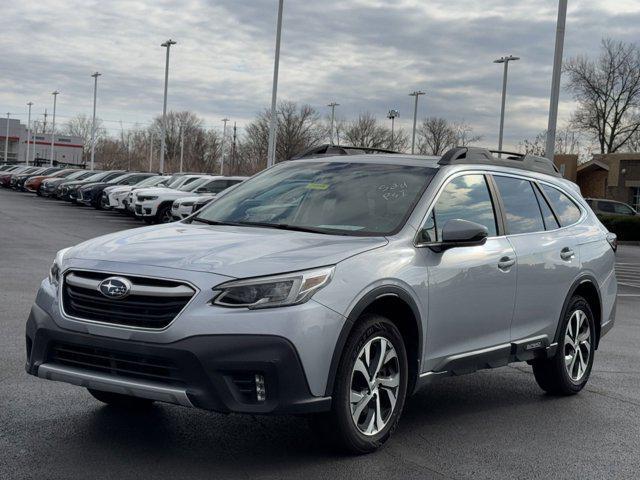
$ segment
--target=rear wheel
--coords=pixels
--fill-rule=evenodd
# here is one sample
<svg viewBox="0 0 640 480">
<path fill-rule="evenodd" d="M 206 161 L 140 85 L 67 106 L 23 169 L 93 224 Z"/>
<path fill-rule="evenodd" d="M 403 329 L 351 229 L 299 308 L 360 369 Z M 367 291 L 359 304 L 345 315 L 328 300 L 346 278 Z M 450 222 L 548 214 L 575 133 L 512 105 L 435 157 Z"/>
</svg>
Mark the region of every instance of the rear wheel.
<svg viewBox="0 0 640 480">
<path fill-rule="evenodd" d="M 316 427 L 330 444 L 338 444 L 342 449 L 352 453 L 360 454 L 372 452 L 384 444 L 398 425 L 406 396 L 408 373 L 406 351 L 403 339 L 399 331 L 389 319 L 378 315 L 367 315 L 355 328 L 348 339 L 338 368 L 332 400 L 332 409 L 330 413 L 316 416 L 313 419 Z"/>
<path fill-rule="evenodd" d="M 87 389 L 94 398 L 106 404 L 116 407 L 126 409 L 141 409 L 148 408 L 153 404 L 153 400 L 147 399 L 121 394 L 92 389 Z"/>
<path fill-rule="evenodd" d="M 571 395 L 579 392 L 587 384 L 593 364 L 595 347 L 595 327 L 593 314 L 587 301 L 582 296 L 574 296 L 571 300 L 569 306 L 561 324 L 557 350 L 555 356 L 549 359 L 542 359 L 532 362 L 534 376 L 539 386 L 548 393 L 558 395 Z"/>
</svg>

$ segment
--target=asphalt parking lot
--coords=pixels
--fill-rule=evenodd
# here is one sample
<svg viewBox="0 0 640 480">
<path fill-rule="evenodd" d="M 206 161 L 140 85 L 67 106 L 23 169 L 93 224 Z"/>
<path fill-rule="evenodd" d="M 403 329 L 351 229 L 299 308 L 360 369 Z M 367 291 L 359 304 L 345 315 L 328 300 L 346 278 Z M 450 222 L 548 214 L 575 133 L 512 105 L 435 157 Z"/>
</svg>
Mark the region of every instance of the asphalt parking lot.
<svg viewBox="0 0 640 480">
<path fill-rule="evenodd" d="M 224 415 L 159 404 L 146 413 L 123 413 L 101 405 L 79 387 L 36 379 L 24 372 L 24 325 L 36 291 L 57 250 L 95 236 L 143 224 L 113 212 L 105 212 L 0 189 L 0 437 L 0 479 L 175 478 L 447 478 L 638 478 L 640 463 L 640 246 L 621 246 L 618 253 L 620 290 L 616 328 L 601 343 L 589 385 L 577 396 L 566 398 L 547 397 L 536 385 L 528 365 L 522 364 L 440 381 L 408 400 L 400 427 L 384 449 L 365 457 L 340 456 L 316 440 L 305 419 L 293 417 L 261 417 Z"/>
</svg>

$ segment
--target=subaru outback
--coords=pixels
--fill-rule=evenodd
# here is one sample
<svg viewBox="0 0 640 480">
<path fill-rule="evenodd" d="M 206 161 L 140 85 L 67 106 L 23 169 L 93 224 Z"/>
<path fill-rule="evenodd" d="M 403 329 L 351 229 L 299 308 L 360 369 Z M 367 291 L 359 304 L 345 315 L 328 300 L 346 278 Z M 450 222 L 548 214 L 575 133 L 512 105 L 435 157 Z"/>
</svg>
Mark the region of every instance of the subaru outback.
<svg viewBox="0 0 640 480">
<path fill-rule="evenodd" d="M 615 237 L 602 226 L 573 183 L 562 178 L 549 160 L 533 156 L 498 158 L 483 148 L 456 148 L 439 158 L 384 154 L 302 159 L 281 163 L 249 179 L 183 221 L 109 234 L 60 251 L 38 292 L 26 326 L 27 372 L 38 377 L 83 386 L 98 400 L 118 407 L 140 408 L 157 401 L 223 412 L 255 414 L 305 414 L 333 442 L 354 453 L 370 452 L 381 446 L 396 428 L 408 396 L 439 378 L 528 361 L 540 388 L 552 395 L 574 395 L 587 384 L 600 340 L 614 325 L 617 283 L 614 275 Z"/>
</svg>

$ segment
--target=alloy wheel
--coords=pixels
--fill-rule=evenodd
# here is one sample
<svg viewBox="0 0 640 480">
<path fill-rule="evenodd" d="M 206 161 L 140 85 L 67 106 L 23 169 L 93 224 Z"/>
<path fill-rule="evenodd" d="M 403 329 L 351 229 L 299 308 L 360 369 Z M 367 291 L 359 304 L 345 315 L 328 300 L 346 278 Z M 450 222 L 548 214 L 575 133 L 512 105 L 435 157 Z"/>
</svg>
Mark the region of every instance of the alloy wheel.
<svg viewBox="0 0 640 480">
<path fill-rule="evenodd" d="M 371 339 L 365 344 L 358 354 L 352 370 L 350 392 L 350 408 L 352 420 L 359 431 L 368 436 L 376 435 L 387 425 L 395 410 L 400 382 L 400 368 L 396 350 L 388 339 L 379 336 Z"/>
<path fill-rule="evenodd" d="M 589 320 L 586 314 L 581 310 L 575 310 L 571 316 L 566 328 L 564 346 L 564 359 L 567 372 L 572 381 L 579 382 L 586 372 L 590 359 L 592 346 Z"/>
<path fill-rule="evenodd" d="M 172 215 L 170 209 L 167 209 L 163 211 L 160 219 L 160 223 L 169 223 L 173 221 Z"/>
</svg>

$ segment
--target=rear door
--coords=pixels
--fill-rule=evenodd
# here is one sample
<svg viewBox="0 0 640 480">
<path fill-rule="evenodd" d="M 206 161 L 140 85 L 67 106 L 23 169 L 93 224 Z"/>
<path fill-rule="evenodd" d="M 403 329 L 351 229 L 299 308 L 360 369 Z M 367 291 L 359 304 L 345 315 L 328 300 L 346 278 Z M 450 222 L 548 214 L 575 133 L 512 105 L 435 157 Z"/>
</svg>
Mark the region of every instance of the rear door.
<svg viewBox="0 0 640 480">
<path fill-rule="evenodd" d="M 571 203 L 577 211 L 577 219 L 573 213 L 563 220 L 551 207 L 549 199 L 542 188 L 552 188 L 525 177 L 493 174 L 493 178 L 500 196 L 501 205 L 504 212 L 507 237 L 514 249 L 517 259 L 517 288 L 514 314 L 511 330 L 511 340 L 515 342 L 528 339 L 539 339 L 551 343 L 555 332 L 567 292 L 580 270 L 577 241 L 570 228 L 561 228 L 578 220 L 580 216 L 580 210 Z"/>
<path fill-rule="evenodd" d="M 428 273 L 428 297 L 426 301 L 428 313 L 426 359 L 425 366 L 427 370 L 463 370 L 480 368 L 497 360 L 506 363 L 509 353 L 509 330 L 512 319 L 516 287 L 516 263 L 514 250 L 501 232 L 502 227 L 496 206 L 493 202 L 486 176 L 481 173 L 465 173 L 448 181 L 440 192 L 425 226 L 428 230 L 429 241 L 439 241 L 443 227 L 450 219 L 462 219 L 485 225 L 490 233 L 485 245 L 452 248 L 439 253 L 424 250 Z"/>
</svg>

